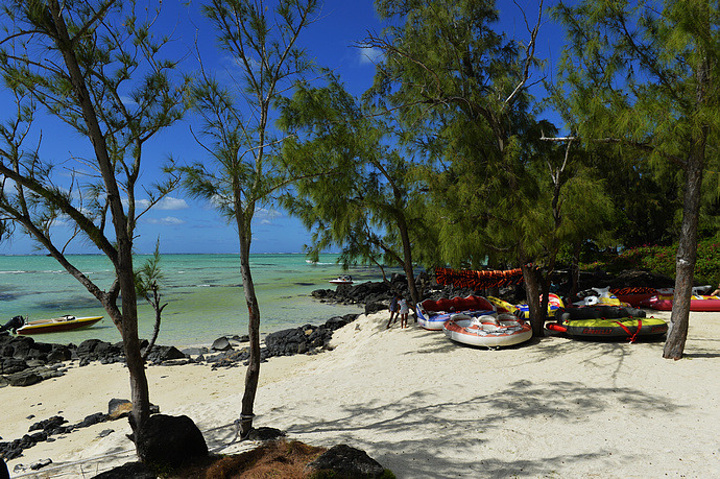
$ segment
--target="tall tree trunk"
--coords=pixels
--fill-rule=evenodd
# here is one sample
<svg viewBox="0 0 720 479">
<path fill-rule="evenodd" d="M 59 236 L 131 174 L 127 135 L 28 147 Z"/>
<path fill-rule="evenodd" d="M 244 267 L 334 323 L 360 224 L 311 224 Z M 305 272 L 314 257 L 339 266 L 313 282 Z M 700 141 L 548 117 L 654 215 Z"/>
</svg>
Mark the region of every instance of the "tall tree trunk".
<svg viewBox="0 0 720 479">
<path fill-rule="evenodd" d="M 241 411 L 240 424 L 241 438 L 246 438 L 253 428 L 254 410 L 254 405 L 260 374 L 260 311 L 250 267 L 250 239 L 249 228 L 237 214 L 240 242 L 241 273 L 245 298 L 248 309 L 249 363 L 246 371 L 244 392 L 241 402 Z"/>
<path fill-rule="evenodd" d="M 116 180 L 114 166 L 109 155 L 103 132 L 97 117 L 94 104 L 78 62 L 63 14 L 63 6 L 56 0 L 47 3 L 48 10 L 52 17 L 57 48 L 62 54 L 73 89 L 88 129 L 88 134 L 92 142 L 98 166 L 106 188 L 117 244 L 117 257 L 110 251 L 104 251 L 114 263 L 118 282 L 122 297 L 122 311 L 120 329 L 129 374 L 133 407 L 130 422 L 135 432 L 141 429 L 149 415 L 149 393 L 138 333 L 136 295 L 133 272 L 132 245 L 133 217 L 126 216 L 122 203 L 120 190 Z"/>
<path fill-rule="evenodd" d="M 697 233 L 706 137 L 705 135 L 698 143 L 689 158 L 685 172 L 686 178 L 684 196 L 683 218 L 676 259 L 676 270 L 674 296 L 669 332 L 662 356 L 667 359 L 681 359 L 683 355 L 689 326 L 690 303 L 691 299 L 697 250 Z"/>
<path fill-rule="evenodd" d="M 579 277 L 580 269 L 579 267 L 581 250 L 582 248 L 582 243 L 578 241 L 574 245 L 571 268 L 570 270 L 571 278 L 571 287 L 569 297 L 574 299 L 577 294 L 579 289 Z"/>
<path fill-rule="evenodd" d="M 537 271 L 539 279 L 541 290 L 540 289 L 541 298 L 539 302 L 540 304 L 540 310 L 544 312 L 546 318 L 547 311 L 548 311 L 551 280 L 551 273 L 549 272 L 544 276 L 538 271 Z"/>
<path fill-rule="evenodd" d="M 533 264 L 524 263 L 521 267 L 526 291 L 526 298 L 528 303 L 530 319 L 534 336 L 539 337 L 544 337 L 544 325 L 546 318 L 546 313 L 542 309 L 540 303 L 540 283 L 538 279 L 536 268 Z"/>
<path fill-rule="evenodd" d="M 677 360 L 682 358 L 687 337 L 689 323 L 690 305 L 697 252 L 697 233 L 701 194 L 702 176 L 704 166 L 706 146 L 710 128 L 705 124 L 698 130 L 685 166 L 685 178 L 683 218 L 676 259 L 676 275 L 671 322 L 663 354 L 664 358 Z M 696 72 L 697 83 L 696 92 L 696 100 L 699 107 L 707 104 L 709 91 L 714 87 L 711 75 L 714 66 L 706 53 Z M 710 30 L 710 21 L 706 19 L 704 27 Z M 712 102 L 715 98 L 709 98 Z"/>
<path fill-rule="evenodd" d="M 130 393 L 133 406 L 131 414 L 132 418 L 130 422 L 137 438 L 137 432 L 143 428 L 150 414 L 150 394 L 147 379 L 145 375 L 145 364 L 140 347 L 140 338 L 138 332 L 137 309 L 137 294 L 135 290 L 135 279 L 133 271 L 132 240 L 127 234 L 127 230 L 115 228 L 118 239 L 118 261 L 116 273 L 120 287 L 122 310 L 122 327 L 121 331 L 125 353 L 125 359 L 130 377 Z"/>
<path fill-rule="evenodd" d="M 398 227 L 400 232 L 404 257 L 403 258 L 403 266 L 406 277 L 409 290 L 411 297 L 413 307 L 410 309 L 414 309 L 414 307 L 420 300 L 414 276 L 412 256 L 412 248 L 407 225 L 403 216 L 401 214 L 398 223 Z"/>
</svg>

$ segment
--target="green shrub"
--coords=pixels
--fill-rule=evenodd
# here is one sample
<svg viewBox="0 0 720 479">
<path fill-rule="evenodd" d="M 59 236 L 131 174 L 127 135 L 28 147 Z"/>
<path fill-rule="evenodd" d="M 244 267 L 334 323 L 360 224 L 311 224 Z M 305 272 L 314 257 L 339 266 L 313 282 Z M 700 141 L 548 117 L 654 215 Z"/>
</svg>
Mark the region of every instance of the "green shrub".
<svg viewBox="0 0 720 479">
<path fill-rule="evenodd" d="M 614 273 L 625 270 L 638 269 L 645 270 L 671 277 L 675 277 L 675 267 L 677 244 L 670 246 L 652 246 L 648 245 L 624 250 L 616 255 L 606 255 L 598 261 L 581 265 L 581 269 L 601 269 Z M 698 283 L 718 284 L 720 280 L 720 237 L 716 236 L 712 238 L 707 238 L 698 242 L 697 257 L 695 271 L 695 278 Z"/>
</svg>

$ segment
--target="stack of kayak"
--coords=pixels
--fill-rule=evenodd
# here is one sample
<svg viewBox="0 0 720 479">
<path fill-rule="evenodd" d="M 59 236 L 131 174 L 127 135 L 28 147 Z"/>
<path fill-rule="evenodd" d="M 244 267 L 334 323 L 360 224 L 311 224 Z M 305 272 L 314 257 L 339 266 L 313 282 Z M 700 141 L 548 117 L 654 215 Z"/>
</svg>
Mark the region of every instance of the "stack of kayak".
<svg viewBox="0 0 720 479">
<path fill-rule="evenodd" d="M 555 321 L 545 325 L 548 330 L 564 333 L 574 338 L 627 339 L 634 342 L 641 338 L 655 338 L 662 337 L 667 332 L 668 327 L 664 320 L 652 317 L 647 317 L 645 312 L 636 308 L 605 305 L 595 305 L 591 306 L 578 306 L 560 309 L 555 312 Z"/>
<path fill-rule="evenodd" d="M 671 311 L 673 304 L 673 288 L 660 289 L 648 288 L 622 288 L 624 289 L 614 290 L 614 294 L 621 300 L 632 305 L 662 311 Z M 695 294 L 691 296 L 690 307 L 690 311 L 705 312 L 720 312 L 720 297 L 716 296 L 702 295 Z"/>
</svg>

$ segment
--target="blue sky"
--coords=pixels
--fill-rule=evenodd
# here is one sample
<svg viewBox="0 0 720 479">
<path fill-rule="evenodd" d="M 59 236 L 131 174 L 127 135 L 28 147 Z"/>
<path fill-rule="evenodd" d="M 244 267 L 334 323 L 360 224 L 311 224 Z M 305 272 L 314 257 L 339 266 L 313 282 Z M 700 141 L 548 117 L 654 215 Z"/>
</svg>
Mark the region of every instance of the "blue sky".
<svg viewBox="0 0 720 479">
<path fill-rule="evenodd" d="M 302 38 L 303 44 L 318 65 L 333 69 L 341 78 L 350 92 L 359 95 L 372 84 L 376 52 L 357 48 L 356 44 L 370 32 L 380 33 L 382 27 L 371 0 L 326 0 L 320 16 Z M 176 191 L 140 219 L 135 246 L 138 253 L 151 253 L 159 236 L 161 253 L 234 253 L 238 251 L 238 241 L 235 229 L 219 216 L 207 202 L 190 198 L 181 191 Z M 311 239 L 300 222 L 277 209 L 271 207 L 258 210 L 253 226 L 253 253 L 299 252 Z M 164 25 L 172 31 L 173 47 L 180 52 L 188 50 L 195 39 L 218 69 L 224 68 L 231 61 L 215 49 L 214 32 L 203 25 L 197 14 L 198 2 L 193 2 L 187 10 L 180 2 L 165 1 Z M 149 183 L 156 177 L 169 156 L 181 163 L 203 160 L 206 154 L 189 135 L 189 117 L 158 136 L 145 153 L 143 181 Z M 520 0 L 516 3 L 511 1 L 500 1 L 496 4 L 501 13 L 501 27 L 509 37 L 526 39 L 528 35 L 518 5 L 526 11 L 531 22 L 537 18 L 537 0 Z M 43 123 L 43 151 L 59 161 L 87 141 L 49 121 Z M 549 61 L 545 74 L 551 74 L 551 67 L 559 58 L 560 29 L 544 14 L 545 23 L 541 31 L 536 55 Z M 0 254 L 25 254 L 37 252 L 27 237 L 17 235 L 0 246 Z M 68 251 L 96 253 L 86 242 L 75 241 Z"/>
</svg>

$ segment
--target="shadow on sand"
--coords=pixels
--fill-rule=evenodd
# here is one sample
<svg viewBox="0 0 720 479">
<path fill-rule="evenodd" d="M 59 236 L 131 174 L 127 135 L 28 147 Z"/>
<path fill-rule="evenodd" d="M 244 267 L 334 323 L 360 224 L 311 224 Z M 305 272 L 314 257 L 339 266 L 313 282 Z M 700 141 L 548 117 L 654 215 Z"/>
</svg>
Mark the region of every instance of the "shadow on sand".
<svg viewBox="0 0 720 479">
<path fill-rule="evenodd" d="M 317 418 L 297 418 L 297 423 L 287 431 L 292 435 L 332 435 L 337 443 L 358 444 L 360 431 L 363 436 L 390 438 L 398 431 L 404 439 L 392 440 L 370 440 L 368 445 L 377 451 L 387 451 L 383 457 L 375 455 L 379 461 L 394 471 L 398 477 L 495 477 L 551 475 L 561 469 L 561 461 L 591 461 L 604 454 L 589 454 L 574 456 L 552 454 L 537 460 L 506 460 L 501 457 L 477 457 L 476 445 L 490 442 L 496 433 L 508 433 L 506 422 L 516 419 L 550 418 L 554 421 L 571 421 L 623 405 L 627 414 L 642 416 L 656 410 L 671 411 L 682 407 L 667 398 L 648 394 L 638 389 L 626 387 L 589 387 L 581 383 L 564 381 L 537 384 L 525 379 L 511 384 L 504 390 L 459 401 L 450 401 L 428 405 L 433 399 L 426 393 L 416 392 L 392 403 L 368 405 L 357 404 L 345 406 L 343 418 L 320 422 Z M 509 431 L 518 437 L 518 447 L 543 447 L 543 444 L 532 444 L 527 431 Z M 408 439 L 407 431 L 416 431 L 415 437 Z M 460 410 L 468 414 L 457 414 Z M 290 409 L 286 414 L 294 414 Z"/>
</svg>

